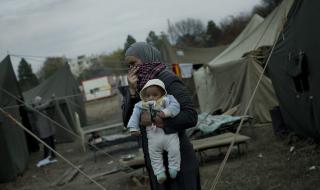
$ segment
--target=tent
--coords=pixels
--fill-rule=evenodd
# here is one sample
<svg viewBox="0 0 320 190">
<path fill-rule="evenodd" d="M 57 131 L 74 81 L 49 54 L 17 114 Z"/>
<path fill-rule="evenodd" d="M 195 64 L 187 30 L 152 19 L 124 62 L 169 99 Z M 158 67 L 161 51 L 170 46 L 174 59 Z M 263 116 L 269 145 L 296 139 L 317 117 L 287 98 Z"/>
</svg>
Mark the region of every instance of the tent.
<svg viewBox="0 0 320 190">
<path fill-rule="evenodd" d="M 161 54 L 162 56 L 164 61 L 170 65 L 171 64 L 187 63 L 198 64 L 205 64 L 219 55 L 222 51 L 226 49 L 227 45 L 223 45 L 214 47 L 203 48 L 193 47 L 177 47 L 170 45 L 170 43 L 166 41 L 165 40 L 163 44 L 160 48 Z"/>
<path fill-rule="evenodd" d="M 319 37 L 320 29 L 317 18 L 320 16 L 319 10 L 320 6 L 320 2 L 315 0 L 296 0 L 291 9 L 288 16 L 288 20 L 281 35 L 277 42 L 273 53 L 270 59 L 268 70 L 274 86 L 276 94 L 279 100 L 280 111 L 284 122 L 287 126 L 298 134 L 306 137 L 310 137 L 319 139 L 320 135 L 320 90 L 318 86 L 320 79 L 320 59 L 318 50 L 320 49 L 320 39 Z"/>
<path fill-rule="evenodd" d="M 68 65 L 66 65 L 57 71 L 51 76 L 46 80 L 36 87 L 28 91 L 23 94 L 27 103 L 31 104 L 36 96 L 41 96 L 45 100 L 49 100 L 52 98 L 53 94 L 59 105 L 55 111 L 52 107 L 47 110 L 50 114 L 50 117 L 64 127 L 76 133 L 78 132 L 77 125 L 76 112 L 79 117 L 81 125 L 82 126 L 86 125 L 86 114 L 84 106 L 83 97 L 79 89 L 79 85 L 73 76 Z M 65 142 L 72 141 L 75 137 L 64 129 L 52 123 L 55 127 L 56 131 L 55 137 L 58 142 Z"/>
<path fill-rule="evenodd" d="M 13 180 L 26 169 L 29 156 L 26 138 L 24 131 L 15 124 L 4 115 L 0 112 L 0 182 L 4 182 L 8 181 Z M 11 62 L 9 55 L 0 63 L 0 107 L 10 114 L 17 120 L 21 122 L 22 118 L 19 109 L 19 104 L 17 100 L 13 96 L 21 98 L 21 93 Z"/>
<path fill-rule="evenodd" d="M 276 40 L 286 18 L 286 16 L 294 0 L 285 0 L 264 19 L 257 15 L 254 15 L 248 24 L 238 37 L 230 44 L 228 48 L 221 53 L 216 58 L 209 62 L 207 66 L 200 69 L 194 73 L 194 78 L 200 104 L 200 110 L 203 112 L 212 112 L 220 109 L 224 111 L 238 105 L 237 115 L 243 114 L 260 76 L 263 70 L 259 58 L 251 53 L 260 48 L 266 46 L 272 46 Z M 272 84 L 270 79 L 263 75 L 260 86 L 257 90 L 255 98 L 254 98 L 248 114 L 254 116 L 254 122 L 271 122 L 269 111 L 273 106 L 277 105 L 277 101 L 274 92 Z"/>
<path fill-rule="evenodd" d="M 181 70 L 179 67 L 180 64 L 187 64 L 185 65 L 192 64 L 193 66 L 193 70 L 197 69 L 208 62 L 213 59 L 218 55 L 224 50 L 225 50 L 227 46 L 223 45 L 215 47 L 206 48 L 188 47 L 177 47 L 170 45 L 169 41 L 165 41 L 160 48 L 161 54 L 163 59 L 174 72 L 179 76 L 181 75 Z M 193 102 L 196 107 L 199 107 L 199 103 L 196 91 L 193 77 L 189 78 L 181 78 L 192 95 Z"/>
</svg>

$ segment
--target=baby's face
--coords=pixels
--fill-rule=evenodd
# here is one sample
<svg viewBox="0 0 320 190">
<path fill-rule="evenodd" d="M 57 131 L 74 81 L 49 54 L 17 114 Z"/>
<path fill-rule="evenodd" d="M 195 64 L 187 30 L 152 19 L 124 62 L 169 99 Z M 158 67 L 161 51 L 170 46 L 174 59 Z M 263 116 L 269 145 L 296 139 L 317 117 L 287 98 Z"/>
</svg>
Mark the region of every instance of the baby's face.
<svg viewBox="0 0 320 190">
<path fill-rule="evenodd" d="M 145 92 L 145 95 L 146 101 L 156 101 L 164 95 L 164 93 L 162 89 L 160 87 L 156 86 L 151 86 L 147 88 Z"/>
</svg>

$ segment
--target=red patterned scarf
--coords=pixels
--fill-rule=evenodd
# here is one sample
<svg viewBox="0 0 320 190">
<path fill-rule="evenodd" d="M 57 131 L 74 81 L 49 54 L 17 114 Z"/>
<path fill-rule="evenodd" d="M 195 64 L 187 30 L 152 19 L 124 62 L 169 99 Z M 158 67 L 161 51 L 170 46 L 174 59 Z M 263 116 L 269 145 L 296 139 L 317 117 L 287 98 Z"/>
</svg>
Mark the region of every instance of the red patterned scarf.
<svg viewBox="0 0 320 190">
<path fill-rule="evenodd" d="M 154 79 L 155 76 L 162 71 L 166 69 L 166 65 L 164 63 L 158 62 L 155 62 L 151 63 L 146 63 L 139 65 L 138 76 L 138 89 L 139 93 L 140 91 L 143 87 L 149 80 Z"/>
</svg>

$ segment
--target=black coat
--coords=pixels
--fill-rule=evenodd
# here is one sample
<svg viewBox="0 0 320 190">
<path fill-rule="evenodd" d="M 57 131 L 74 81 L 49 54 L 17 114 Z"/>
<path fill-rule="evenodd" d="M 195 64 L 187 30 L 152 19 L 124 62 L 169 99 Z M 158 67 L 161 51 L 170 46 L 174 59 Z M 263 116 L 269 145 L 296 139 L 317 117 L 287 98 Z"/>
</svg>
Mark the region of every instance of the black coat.
<svg viewBox="0 0 320 190">
<path fill-rule="evenodd" d="M 164 120 L 164 129 L 165 133 L 178 133 L 180 142 L 181 162 L 181 169 L 176 179 L 171 179 L 167 173 L 168 178 L 164 184 L 160 185 L 157 181 L 152 169 L 149 156 L 147 136 L 145 127 L 140 127 L 142 135 L 142 145 L 144 153 L 146 167 L 148 171 L 150 179 L 150 185 L 152 190 L 201 190 L 198 162 L 193 147 L 185 133 L 185 129 L 187 129 L 195 126 L 197 122 L 197 113 L 194 109 L 191 97 L 181 80 L 175 75 L 169 71 L 165 70 L 157 75 L 155 78 L 162 80 L 165 84 L 167 93 L 174 96 L 180 104 L 180 112 L 175 118 L 168 118 Z M 140 100 L 130 98 L 129 90 L 127 89 L 124 94 L 124 98 L 122 107 L 123 111 L 123 121 L 126 127 L 133 110 L 134 104 Z M 167 154 L 164 151 L 164 163 L 166 168 L 168 168 Z"/>
</svg>

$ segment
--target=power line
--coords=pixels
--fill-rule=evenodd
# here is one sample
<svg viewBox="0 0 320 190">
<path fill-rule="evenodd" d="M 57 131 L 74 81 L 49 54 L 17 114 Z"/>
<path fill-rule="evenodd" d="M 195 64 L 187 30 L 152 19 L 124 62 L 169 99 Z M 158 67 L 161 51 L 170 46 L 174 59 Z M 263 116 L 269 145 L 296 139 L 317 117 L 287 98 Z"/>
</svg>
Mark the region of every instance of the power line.
<svg viewBox="0 0 320 190">
<path fill-rule="evenodd" d="M 40 59 L 38 58 L 45 59 L 46 59 L 50 57 L 65 57 L 63 56 L 43 56 L 33 55 L 19 54 L 8 54 L 8 55 L 16 57 L 24 58 L 25 57 L 33 58 L 37 58 Z"/>
</svg>

